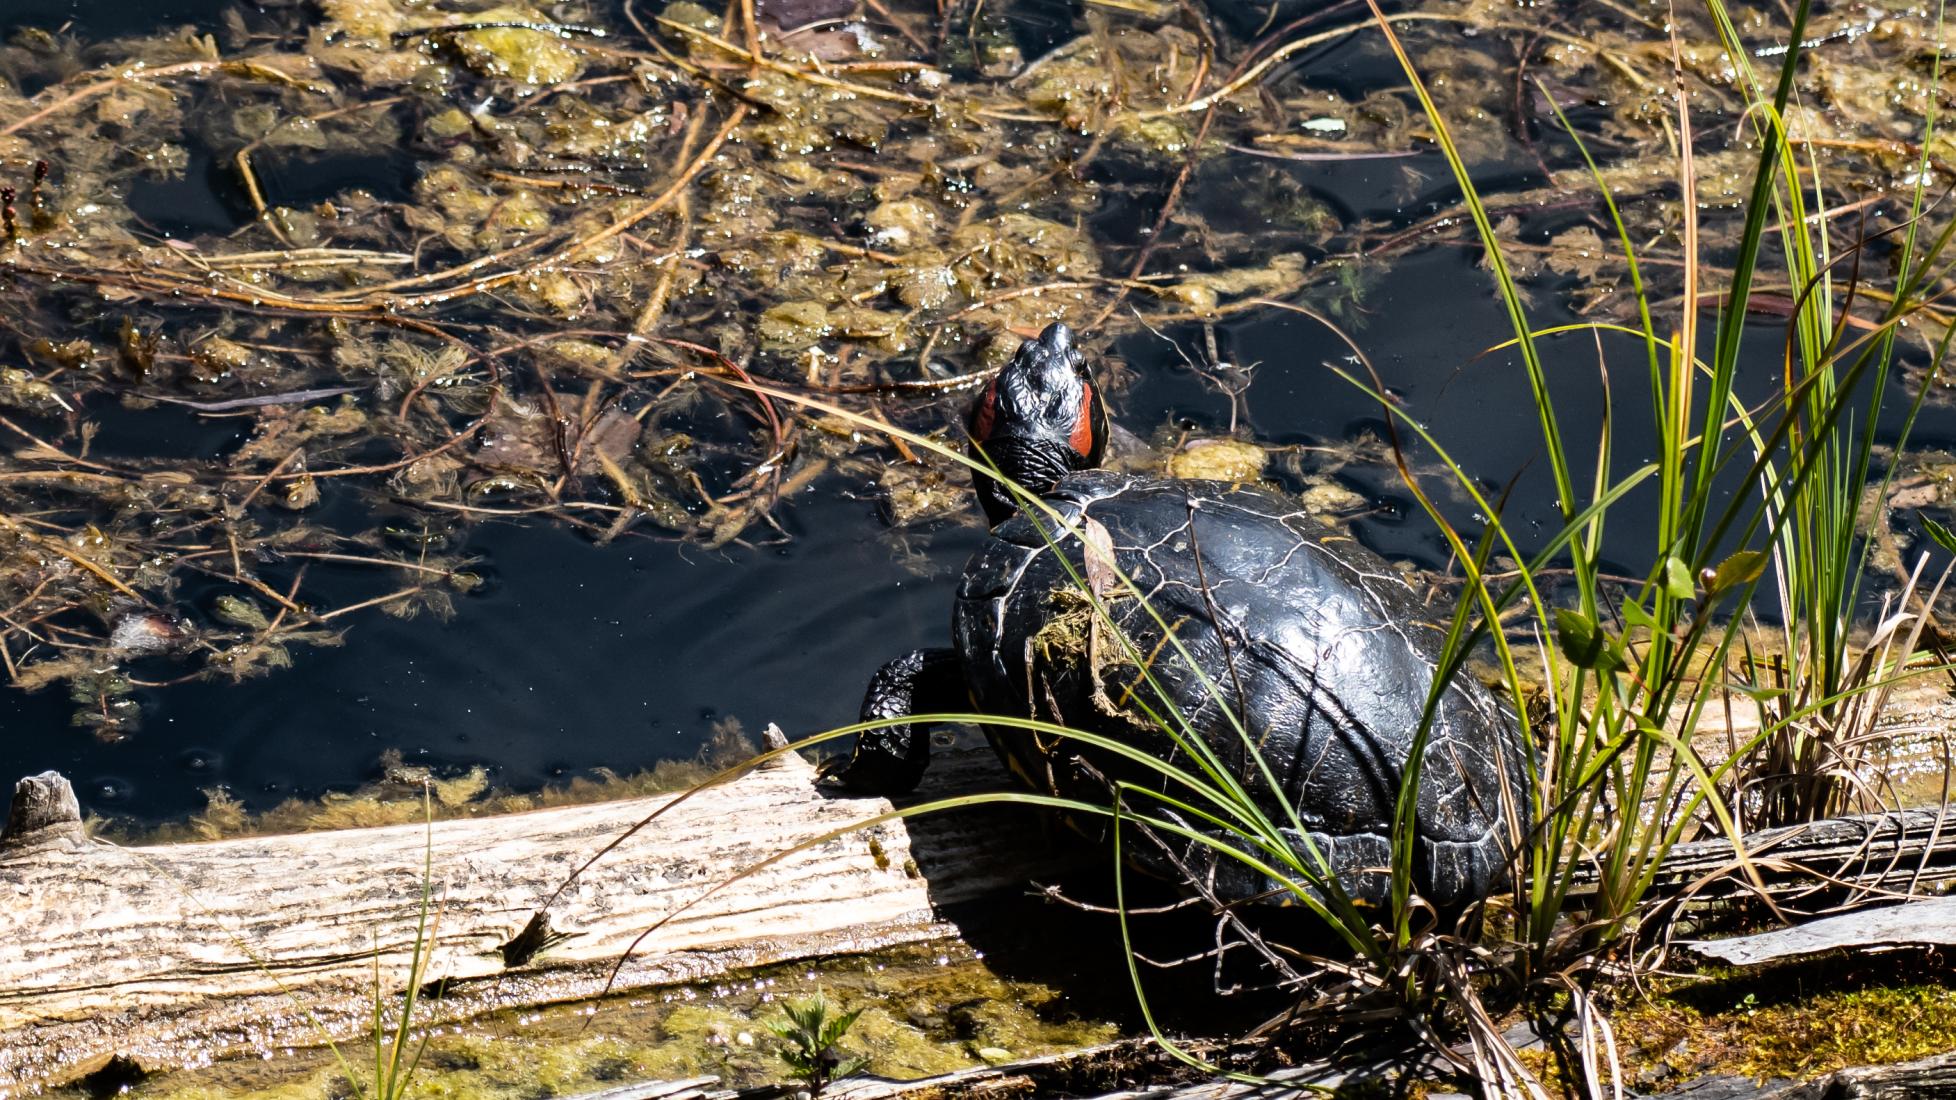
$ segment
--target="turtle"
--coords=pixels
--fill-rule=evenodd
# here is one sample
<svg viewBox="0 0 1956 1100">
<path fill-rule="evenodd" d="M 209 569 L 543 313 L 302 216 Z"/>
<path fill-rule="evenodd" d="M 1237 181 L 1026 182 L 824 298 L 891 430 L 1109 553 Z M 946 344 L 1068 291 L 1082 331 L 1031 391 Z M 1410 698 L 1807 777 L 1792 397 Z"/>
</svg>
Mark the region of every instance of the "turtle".
<svg viewBox="0 0 1956 1100">
<path fill-rule="evenodd" d="M 1288 822 L 1290 809 L 1354 902 L 1380 904 L 1389 896 L 1390 839 L 1397 796 L 1435 673 L 1444 627 L 1394 566 L 1275 490 L 1225 482 L 1148 477 L 1099 469 L 1111 429 L 1103 397 L 1071 329 L 1057 322 L 1021 346 L 974 403 L 966 425 L 974 450 L 1053 511 L 1026 509 L 992 476 L 974 478 L 991 533 L 964 567 L 953 606 L 950 647 L 916 650 L 887 662 L 872 676 L 860 711 L 864 721 L 960 711 L 1027 717 L 1103 734 L 1187 769 L 1194 763 L 1137 701 L 1172 698 L 1189 732 L 1204 739 L 1274 822 Z M 1507 887 L 1527 755 L 1517 718 L 1465 671 L 1453 676 L 1437 703 L 1425 743 L 1415 816 L 1414 890 L 1434 907 L 1457 910 Z M 1033 789 L 1106 803 L 1110 778 L 1163 786 L 1159 775 L 1107 751 L 1002 725 L 984 731 L 1010 770 Z M 827 780 L 857 790 L 896 795 L 916 787 L 929 761 L 929 734 L 907 722 L 860 734 L 852 754 L 826 769 Z M 1219 899 L 1252 900 L 1272 894 L 1270 881 L 1198 843 L 1166 833 L 1162 844 L 1134 846 L 1134 862 L 1169 877 L 1194 876 Z M 1107 553 L 1134 588 L 1093 579 Z M 1259 744 L 1264 768 L 1245 749 L 1245 733 Z M 1181 649 L 1165 644 L 1164 624 L 1173 629 Z M 1144 662 L 1158 687 L 1141 684 Z M 1108 620 L 1133 644 L 1122 646 Z"/>
</svg>

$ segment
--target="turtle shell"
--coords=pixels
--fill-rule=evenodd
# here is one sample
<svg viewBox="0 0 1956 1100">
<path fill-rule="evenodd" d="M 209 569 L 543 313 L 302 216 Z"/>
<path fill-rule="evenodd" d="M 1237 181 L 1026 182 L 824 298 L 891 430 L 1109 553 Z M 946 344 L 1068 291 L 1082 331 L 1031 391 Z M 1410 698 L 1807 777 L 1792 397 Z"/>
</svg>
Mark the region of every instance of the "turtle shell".
<svg viewBox="0 0 1956 1100">
<path fill-rule="evenodd" d="M 1111 555 L 1146 600 L 1137 600 L 1073 535 L 1060 542 L 1050 517 L 1018 515 L 999 525 L 966 566 L 952 625 L 973 701 L 985 713 L 1028 716 L 1113 736 L 1188 769 L 1195 763 L 1142 710 L 1163 714 L 1164 693 L 1193 733 L 1206 741 L 1276 822 L 1289 822 L 1288 805 L 1354 899 L 1378 903 L 1388 895 L 1391 823 L 1405 763 L 1413 747 L 1445 632 L 1441 610 L 1425 606 L 1387 562 L 1277 494 L 1218 482 L 1165 480 L 1091 470 L 1067 476 L 1045 500 Z M 1512 821 L 1525 782 L 1520 734 L 1511 713 L 1471 676 L 1458 675 L 1441 698 L 1425 747 L 1416 812 L 1415 890 L 1438 907 L 1457 907 L 1505 886 Z M 1001 727 L 986 730 L 1009 766 L 1034 788 L 1105 803 L 1110 777 L 1164 789 L 1159 775 L 1106 752 Z M 1251 897 L 1267 891 L 1269 882 L 1196 842 L 1133 845 L 1134 859 L 1169 877 L 1197 876 L 1225 897 Z M 1099 592 L 1131 648 L 1093 610 L 1076 576 Z M 1273 782 L 1267 781 L 1228 716 L 1233 710 L 1256 743 Z M 1172 629 L 1188 657 L 1166 644 L 1162 624 Z M 1160 688 L 1144 682 L 1142 663 Z"/>
</svg>

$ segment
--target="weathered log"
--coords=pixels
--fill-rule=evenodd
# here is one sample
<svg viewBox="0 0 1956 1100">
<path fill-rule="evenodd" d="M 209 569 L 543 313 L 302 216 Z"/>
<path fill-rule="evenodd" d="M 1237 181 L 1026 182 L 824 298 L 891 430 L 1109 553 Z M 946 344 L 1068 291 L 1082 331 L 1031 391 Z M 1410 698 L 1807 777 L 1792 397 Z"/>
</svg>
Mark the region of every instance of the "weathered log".
<svg viewBox="0 0 1956 1100">
<path fill-rule="evenodd" d="M 650 1082 L 610 1088 L 597 1092 L 581 1094 L 568 1100 L 738 1100 L 739 1092 L 720 1088 L 720 1079 L 716 1077 L 702 1077 L 677 1081 Z"/>
<path fill-rule="evenodd" d="M 908 1081 L 856 1078 L 834 1083 L 824 1093 L 825 1100 L 913 1100 L 956 1097 L 960 1100 L 1005 1100 L 1098 1091 L 1094 1086 L 1080 1087 L 1116 1067 L 1126 1074 L 1158 1072 L 1170 1063 L 1167 1055 L 1149 1040 L 1126 1040 L 1094 1047 Z M 1214 1044 L 1196 1044 L 1201 1053 L 1211 1053 Z"/>
<path fill-rule="evenodd" d="M 1139 1087 L 1094 1095 L 1091 1100 L 1318 1100 L 1332 1092 L 1389 1095 L 1425 1095 L 1436 1100 L 1466 1100 L 1465 1095 L 1443 1091 L 1449 1077 L 1436 1066 L 1416 1060 L 1382 1058 L 1373 1064 L 1317 1063 L 1271 1072 L 1263 1084 L 1216 1080 Z M 1949 1100 L 1956 1097 L 1956 1052 L 1894 1065 L 1855 1067 L 1835 1071 L 1805 1082 L 1765 1084 L 1749 1078 L 1720 1075 L 1696 1080 L 1663 1095 L 1698 1100 Z M 1050 1086 L 1054 1068 L 1069 1056 L 1055 1057 L 903 1083 L 843 1082 L 824 1095 L 841 1100 L 1006 1100 L 1057 1095 Z"/>
<path fill-rule="evenodd" d="M 1857 911 L 1749 935 L 1684 943 L 1695 955 L 1736 965 L 1751 965 L 1809 956 L 1842 949 L 1885 949 L 1911 947 L 1956 946 L 1956 898 L 1940 897 Z"/>
<path fill-rule="evenodd" d="M 1341 1090 L 1357 1093 L 1405 1091 L 1410 1082 L 1439 1083 L 1455 1076 L 1440 1059 L 1423 1048 L 1375 1049 L 1367 1056 L 1320 1059 L 1268 1072 L 1264 1084 L 1195 1079 L 1193 1070 L 1148 1039 L 1132 1039 L 1095 1047 L 910 1081 L 854 1079 L 836 1083 L 823 1093 L 825 1100 L 1017 1100 L 1057 1096 L 1092 1096 L 1099 1100 L 1271 1100 L 1298 1097 L 1313 1100 Z M 1185 1051 L 1212 1062 L 1250 1071 L 1258 1062 L 1256 1045 L 1231 1047 L 1211 1041 L 1193 1040 L 1184 1043 Z"/>
<path fill-rule="evenodd" d="M 1403 1059 L 1383 1059 L 1369 1066 L 1314 1064 L 1276 1071 L 1261 1085 L 1222 1080 L 1147 1085 L 1093 1096 L 1091 1100 L 1315 1100 L 1337 1090 L 1396 1095 L 1424 1095 L 1439 1100 L 1466 1100 L 1462 1094 L 1435 1090 L 1448 1075 Z M 1956 1096 L 1956 1052 L 1894 1065 L 1845 1068 L 1808 1081 L 1762 1083 L 1749 1078 L 1718 1075 L 1692 1081 L 1663 1095 L 1691 1100 L 1943 1100 Z M 1059 1094 L 1056 1090 L 1090 1060 L 1133 1055 L 1134 1042 L 906 1082 L 851 1080 L 833 1085 L 824 1095 L 835 1100 L 1018 1100 Z M 573 1097 L 568 1100 L 741 1100 L 749 1094 L 715 1090 L 710 1080 L 638 1086 Z"/>
<path fill-rule="evenodd" d="M 585 999 L 602 991 L 613 964 L 649 927 L 664 919 L 617 975 L 617 990 L 667 984 L 752 966 L 866 950 L 952 935 L 935 907 L 1015 886 L 1054 865 L 1028 866 L 1028 855 L 1057 859 L 1055 846 L 1001 835 L 1016 819 L 1037 830 L 1034 816 L 948 814 L 908 826 L 899 821 L 842 834 L 737 879 L 779 852 L 890 810 L 886 800 L 831 797 L 814 789 L 812 767 L 793 755 L 686 800 L 582 875 L 548 911 L 552 931 L 568 937 L 519 967 L 505 967 L 502 949 L 573 868 L 669 796 L 418 825 L 133 848 L 82 840 L 65 782 L 44 775 L 25 782 L 0 853 L 0 1093 L 72 1078 L 119 1056 L 151 1069 L 363 1033 L 374 1003 L 376 959 L 390 999 L 407 979 L 421 910 L 424 858 L 431 867 L 437 934 L 425 978 L 446 981 L 442 1016 Z M 931 771 L 930 789 L 940 793 L 1009 783 L 989 753 L 952 754 Z"/>
<path fill-rule="evenodd" d="M 78 801 L 70 783 L 56 772 L 49 771 L 19 780 L 4 829 L 0 829 L 0 853 L 17 852 L 40 847 L 75 847 L 86 841 Z"/>
<path fill-rule="evenodd" d="M 1800 1096 L 1798 1100 L 1921 1100 L 1956 1097 L 1956 1053 L 1940 1055 L 1901 1065 L 1847 1069 L 1836 1072 Z"/>
<path fill-rule="evenodd" d="M 1459 1096 L 1430 1089 L 1458 1078 L 1447 1063 L 1421 1046 L 1350 1051 L 1342 1055 L 1269 1071 L 1261 1084 L 1206 1079 L 1150 1039 L 1129 1039 L 1087 1048 L 912 1080 L 856 1077 L 833 1083 L 823 1092 L 824 1100 L 1036 1100 L 1043 1097 L 1069 1096 L 1111 1100 L 1313 1100 L 1344 1091 L 1361 1094 Z M 565 1100 L 667 1100 L 665 1089 L 694 1089 L 698 1092 L 679 1091 L 675 1100 L 754 1100 L 779 1093 L 773 1087 L 716 1093 L 709 1079 L 630 1087 L 569 1097 Z M 1182 1049 L 1208 1061 L 1252 1073 L 1260 1061 L 1258 1044 L 1227 1045 L 1205 1040 L 1189 1040 Z"/>
<path fill-rule="evenodd" d="M 1805 1082 L 1769 1084 L 1763 1087 L 1748 1079 L 1721 1076 L 1698 1081 L 1664 1095 L 1676 1098 L 1716 1100 L 1922 1100 L 1948 1100 L 1956 1095 L 1956 1052 L 1893 1065 L 1856 1067 L 1839 1070 Z"/>
<path fill-rule="evenodd" d="M 1767 884 L 1814 884 L 1830 880 L 1847 889 L 1919 892 L 1956 882 L 1956 814 L 1930 809 L 1874 813 L 1831 819 L 1750 834 L 1744 838 L 1747 857 Z M 1652 896 L 1674 895 L 1723 874 L 1727 880 L 1700 893 L 1706 897 L 1726 897 L 1746 890 L 1735 846 L 1724 838 L 1678 844 L 1667 853 L 1652 885 Z M 1594 888 L 1595 870 L 1587 869 L 1579 875 L 1578 892 Z"/>
</svg>

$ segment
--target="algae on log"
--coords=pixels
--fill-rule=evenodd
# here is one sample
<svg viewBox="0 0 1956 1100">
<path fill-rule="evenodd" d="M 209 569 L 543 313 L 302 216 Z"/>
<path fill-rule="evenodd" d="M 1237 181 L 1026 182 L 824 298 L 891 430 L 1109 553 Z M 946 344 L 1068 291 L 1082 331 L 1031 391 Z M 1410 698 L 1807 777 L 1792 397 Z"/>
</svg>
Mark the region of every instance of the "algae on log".
<svg viewBox="0 0 1956 1100">
<path fill-rule="evenodd" d="M 600 993 L 616 960 L 654 923 L 668 921 L 639 944 L 612 988 L 622 990 L 698 979 L 734 969 L 929 940 L 955 934 L 936 907 L 1021 885 L 1055 846 L 1002 838 L 1013 817 L 952 814 L 849 831 L 736 880 L 735 875 L 785 850 L 890 810 L 883 799 L 829 797 L 814 788 L 812 766 L 792 752 L 730 783 L 696 793 L 585 872 L 548 911 L 551 931 L 567 937 L 523 965 L 506 969 L 501 951 L 571 870 L 632 824 L 676 795 L 436 823 L 133 848 L 85 840 L 66 781 L 51 773 L 23 780 L 0 852 L 0 1081 L 24 1089 L 75 1078 L 119 1056 L 151 1070 L 361 1034 L 371 1028 L 376 962 L 390 1004 L 407 978 L 421 910 L 424 857 L 430 858 L 438 926 L 426 979 L 447 984 L 429 1018 L 454 1019 L 484 1011 L 578 1000 Z M 989 753 L 961 753 L 934 767 L 927 783 L 934 792 L 1002 787 L 1009 781 Z"/>
</svg>

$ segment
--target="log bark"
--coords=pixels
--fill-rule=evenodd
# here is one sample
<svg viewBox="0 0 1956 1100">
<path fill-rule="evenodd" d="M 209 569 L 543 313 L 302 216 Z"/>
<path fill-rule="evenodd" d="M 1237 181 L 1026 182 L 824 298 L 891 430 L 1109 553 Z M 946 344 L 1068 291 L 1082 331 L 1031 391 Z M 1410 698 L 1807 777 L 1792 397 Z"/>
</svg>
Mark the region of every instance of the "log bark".
<svg viewBox="0 0 1956 1100">
<path fill-rule="evenodd" d="M 1442 1091 L 1451 1079 L 1434 1066 L 1400 1059 L 1382 1059 L 1370 1065 L 1316 1063 L 1275 1072 L 1261 1085 L 1222 1080 L 1170 1083 L 1147 1077 L 1146 1068 L 1164 1063 L 1158 1052 L 1151 1059 L 1137 1040 L 1071 1053 L 905 1082 L 851 1079 L 834 1085 L 823 1095 L 830 1100 L 1021 1100 L 1059 1095 L 1091 1096 L 1091 1100 L 1317 1100 L 1341 1089 L 1371 1095 L 1424 1095 L 1440 1100 L 1466 1100 L 1465 1094 Z M 1723 1075 L 1697 1079 L 1663 1095 L 1706 1100 L 1943 1100 L 1956 1097 L 1956 1052 L 1899 1064 L 1842 1069 L 1805 1082 L 1765 1082 Z M 572 1097 L 567 1100 L 753 1100 L 765 1090 L 719 1090 L 711 1078 L 689 1081 L 632 1086 Z M 1125 1066 L 1141 1080 L 1133 1087 L 1111 1092 L 1080 1092 L 1070 1087 L 1108 1060 Z"/>
<path fill-rule="evenodd" d="M 616 990 L 671 984 L 739 968 L 867 950 L 954 935 L 936 907 L 1023 884 L 1027 875 L 1052 871 L 1062 848 L 1004 830 L 1040 828 L 1033 814 L 939 815 L 910 827 L 898 821 L 840 835 L 730 882 L 783 850 L 890 810 L 887 800 L 831 797 L 814 789 L 812 767 L 793 755 L 687 800 L 582 875 L 549 910 L 551 929 L 567 938 L 521 966 L 505 967 L 502 949 L 574 867 L 670 796 L 418 825 L 131 848 L 84 840 L 59 777 L 27 780 L 0 850 L 0 1094 L 72 1079 L 119 1056 L 150 1070 L 364 1033 L 374 1003 L 376 962 L 384 996 L 397 995 L 410 971 L 427 863 L 437 916 L 427 979 L 447 981 L 442 1016 L 585 999 L 603 990 L 612 965 L 653 923 L 666 919 L 618 973 Z M 940 761 L 922 794 L 1010 785 L 990 753 L 965 753 Z"/>
<path fill-rule="evenodd" d="M 1956 946 L 1956 898 L 1939 897 L 1873 909 L 1866 909 L 1755 934 L 1684 943 L 1695 955 L 1735 965 L 1753 965 L 1820 954 L 1841 949 L 1861 950 L 1918 947 Z"/>
<path fill-rule="evenodd" d="M 1846 889 L 1916 893 L 1956 883 L 1956 813 L 1927 809 L 1865 814 L 1764 831 L 1744 837 L 1746 854 L 1768 885 L 1833 881 Z M 1736 847 L 1727 839 L 1715 839 L 1675 845 L 1667 854 L 1652 887 L 1652 896 L 1668 896 L 1699 887 L 1704 882 L 1724 873 L 1728 880 L 1699 894 L 1705 897 L 1723 897 L 1746 891 L 1741 878 L 1730 873 L 1740 869 Z M 1593 889 L 1594 871 L 1587 871 L 1576 892 Z"/>
<path fill-rule="evenodd" d="M 739 1100 L 740 1093 L 720 1087 L 720 1079 L 716 1077 L 702 1077 L 677 1081 L 649 1082 L 607 1089 L 597 1092 L 581 1094 L 567 1100 Z"/>
<path fill-rule="evenodd" d="M 1825 1080 L 1824 1088 L 1808 1092 L 1801 1100 L 1921 1100 L 1956 1097 L 1956 1054 L 1944 1054 L 1897 1066 L 1864 1067 L 1839 1071 Z"/>
</svg>

